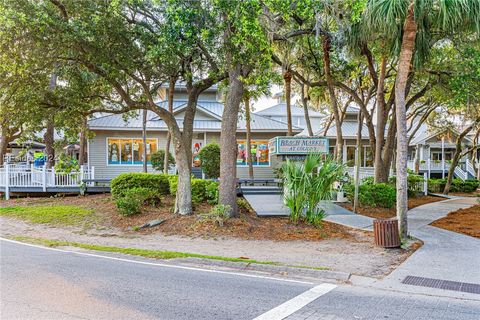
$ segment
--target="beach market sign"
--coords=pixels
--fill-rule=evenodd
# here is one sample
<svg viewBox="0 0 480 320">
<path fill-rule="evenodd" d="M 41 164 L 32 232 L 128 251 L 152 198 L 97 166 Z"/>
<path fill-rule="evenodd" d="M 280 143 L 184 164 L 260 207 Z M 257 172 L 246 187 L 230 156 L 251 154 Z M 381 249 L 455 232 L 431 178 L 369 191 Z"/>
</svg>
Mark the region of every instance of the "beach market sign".
<svg viewBox="0 0 480 320">
<path fill-rule="evenodd" d="M 301 154 L 304 155 L 310 153 L 320 153 L 327 154 L 329 149 L 328 139 L 321 137 L 288 137 L 282 136 L 273 138 L 269 141 L 270 153 L 280 155 L 296 154 L 297 155 Z"/>
</svg>

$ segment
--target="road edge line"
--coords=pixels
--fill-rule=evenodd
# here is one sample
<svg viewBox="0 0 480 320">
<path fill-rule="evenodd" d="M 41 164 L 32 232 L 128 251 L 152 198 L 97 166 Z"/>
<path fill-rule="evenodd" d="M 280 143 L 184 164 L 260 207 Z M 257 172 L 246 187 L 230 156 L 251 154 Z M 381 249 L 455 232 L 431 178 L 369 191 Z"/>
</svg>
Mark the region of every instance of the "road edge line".
<svg viewBox="0 0 480 320">
<path fill-rule="evenodd" d="M 286 282 L 311 285 L 315 283 L 305 281 L 289 279 L 285 279 L 267 276 L 257 275 L 235 272 L 207 269 L 197 267 L 193 267 L 167 264 L 150 262 L 146 261 L 134 260 L 123 258 L 112 257 L 107 255 L 95 254 L 85 252 L 81 252 L 62 249 L 56 248 L 47 247 L 39 245 L 27 243 L 6 238 L 0 236 L 0 241 L 4 241 L 31 247 L 47 250 L 73 254 L 86 256 L 118 261 L 123 262 L 162 267 L 177 269 L 214 273 L 224 274 L 229 275 L 246 277 L 263 279 Z"/>
</svg>

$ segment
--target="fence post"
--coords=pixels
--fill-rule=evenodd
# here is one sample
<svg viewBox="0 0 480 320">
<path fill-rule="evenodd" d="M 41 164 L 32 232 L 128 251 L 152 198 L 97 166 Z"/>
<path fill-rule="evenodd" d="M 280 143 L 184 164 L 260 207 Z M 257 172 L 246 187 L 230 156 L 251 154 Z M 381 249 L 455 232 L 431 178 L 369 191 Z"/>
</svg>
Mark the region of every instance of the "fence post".
<svg viewBox="0 0 480 320">
<path fill-rule="evenodd" d="M 30 166 L 31 179 L 30 180 L 31 185 L 33 186 L 35 185 L 34 178 L 34 165 L 33 162 Z"/>
<path fill-rule="evenodd" d="M 6 178 L 5 187 L 5 199 L 8 200 L 10 199 L 9 185 L 10 181 L 10 175 L 9 177 L 10 170 L 10 166 L 11 165 L 7 164 L 5 166 L 5 180 Z"/>
<path fill-rule="evenodd" d="M 42 168 L 42 182 L 43 192 L 46 192 L 47 179 L 46 172 L 47 174 L 46 170 L 46 168 L 45 164 Z"/>
<path fill-rule="evenodd" d="M 427 160 L 427 164 L 428 178 L 430 178 L 431 174 L 431 162 L 429 157 Z"/>
<path fill-rule="evenodd" d="M 80 179 L 79 184 L 80 186 L 83 182 L 84 178 L 84 165 L 81 165 L 80 168 Z"/>
<path fill-rule="evenodd" d="M 52 187 L 55 187 L 56 185 L 55 168 L 52 165 L 51 172 L 51 183 Z"/>
<path fill-rule="evenodd" d="M 424 172 L 424 187 L 423 185 L 424 191 L 424 195 L 427 195 L 428 193 L 428 179 L 427 174 L 428 173 Z"/>
</svg>

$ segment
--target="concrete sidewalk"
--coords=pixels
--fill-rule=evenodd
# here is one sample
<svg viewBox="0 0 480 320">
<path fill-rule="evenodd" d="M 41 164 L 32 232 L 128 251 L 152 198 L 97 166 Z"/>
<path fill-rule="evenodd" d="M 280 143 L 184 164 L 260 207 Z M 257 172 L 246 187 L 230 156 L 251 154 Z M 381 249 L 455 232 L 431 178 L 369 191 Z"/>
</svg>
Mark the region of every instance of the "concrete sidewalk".
<svg viewBox="0 0 480 320">
<path fill-rule="evenodd" d="M 367 230 L 372 230 L 373 226 L 373 219 L 365 216 L 355 214 L 352 212 L 330 201 L 322 201 L 320 207 L 324 209 L 327 216 L 324 221 L 332 222 L 355 228 Z M 289 209 L 284 205 L 282 195 L 280 194 L 245 194 L 244 197 L 252 207 L 258 216 L 262 217 L 275 216 L 289 216 Z"/>
<path fill-rule="evenodd" d="M 394 271 L 377 285 L 381 287 L 409 292 L 443 295 L 480 300 L 480 295 L 416 286 L 406 285 L 402 283 L 406 276 L 412 276 L 467 283 L 480 284 L 480 240 L 476 238 L 430 226 L 430 223 L 445 216 L 450 212 L 469 207 L 477 203 L 475 198 L 455 198 L 449 200 L 427 204 L 410 210 L 408 216 L 409 229 L 412 236 L 422 240 L 425 244 Z"/>
</svg>

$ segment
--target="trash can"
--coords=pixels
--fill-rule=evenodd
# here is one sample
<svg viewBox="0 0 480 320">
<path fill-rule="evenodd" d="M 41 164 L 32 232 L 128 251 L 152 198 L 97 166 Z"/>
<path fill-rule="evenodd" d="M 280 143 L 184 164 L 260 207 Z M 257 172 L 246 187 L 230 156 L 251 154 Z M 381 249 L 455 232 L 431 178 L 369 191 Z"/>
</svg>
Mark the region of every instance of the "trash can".
<svg viewBox="0 0 480 320">
<path fill-rule="evenodd" d="M 374 241 L 376 246 L 387 248 L 395 248 L 400 247 L 401 244 L 399 235 L 398 224 L 398 219 L 376 219 L 373 224 L 374 228 Z"/>
</svg>

